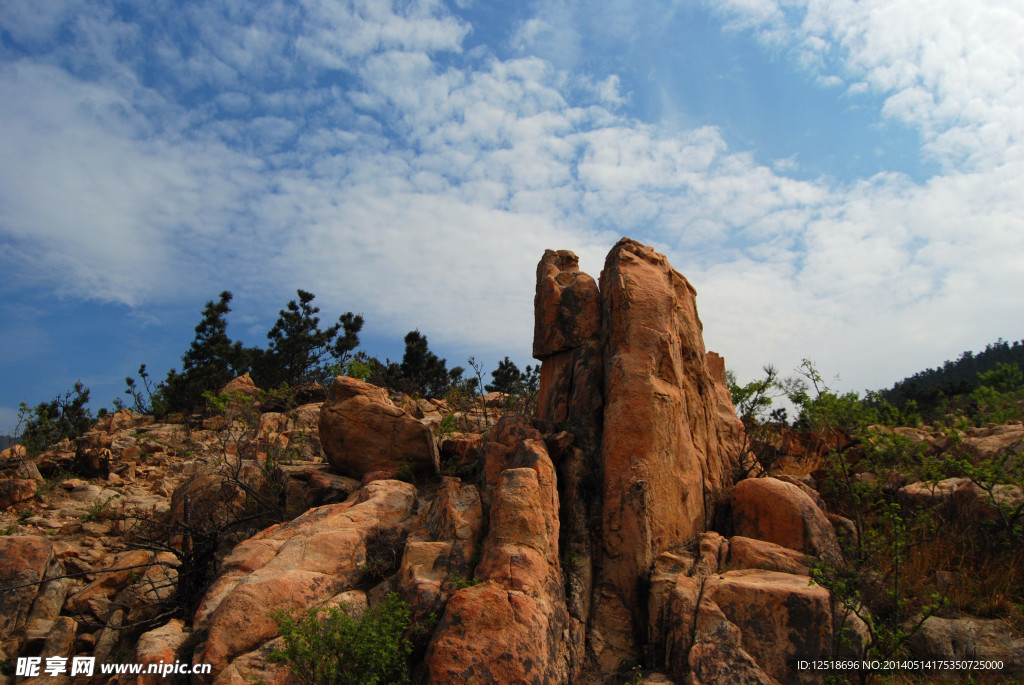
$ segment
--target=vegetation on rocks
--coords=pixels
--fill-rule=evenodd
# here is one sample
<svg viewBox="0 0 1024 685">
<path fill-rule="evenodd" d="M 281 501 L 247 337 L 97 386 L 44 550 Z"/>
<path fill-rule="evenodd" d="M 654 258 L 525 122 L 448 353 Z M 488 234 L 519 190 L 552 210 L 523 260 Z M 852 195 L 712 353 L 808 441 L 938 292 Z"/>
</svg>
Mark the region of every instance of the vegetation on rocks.
<svg viewBox="0 0 1024 685">
<path fill-rule="evenodd" d="M 287 665 L 298 683 L 305 685 L 369 685 L 406 683 L 409 677 L 407 659 L 412 650 L 412 644 L 407 634 L 411 615 L 409 605 L 398 598 L 397 594 L 390 593 L 382 603 L 369 608 L 359 615 L 353 616 L 350 607 L 344 604 L 326 609 L 311 608 L 298 617 L 277 611 L 274 616 L 284 641 L 284 647 L 271 652 L 271 662 Z"/>
<path fill-rule="evenodd" d="M 22 402 L 19 409 L 20 443 L 31 456 L 36 456 L 50 446 L 63 440 L 75 440 L 92 426 L 94 419 L 91 412 L 86 406 L 89 401 L 90 391 L 80 381 L 76 381 L 72 389 L 48 402 L 41 403 L 34 408 L 30 408 Z"/>
<path fill-rule="evenodd" d="M 881 394 L 834 393 L 811 362 L 804 361 L 795 378 L 782 381 L 770 371 L 764 379 L 741 386 L 733 382 L 731 390 L 759 456 L 781 443 L 780 433 L 799 431 L 817 445 L 809 453 L 820 455 L 820 463 L 811 464 L 829 511 L 853 522 L 848 535 L 840 536 L 845 562 L 840 565 L 821 560 L 812 565 L 812 577 L 831 591 L 847 614 L 861 618 L 869 635 L 858 656 L 880 660 L 910 657 L 915 636 L 930 617 L 998 619 L 1024 629 L 1024 432 L 1018 424 L 1024 416 L 1024 379 L 1018 366 L 1000 362 L 963 387 L 964 393 L 945 396 L 942 406 L 949 411 L 924 426 L 913 401 L 895 407 Z M 767 419 L 774 397 L 786 396 L 800 413 L 791 428 L 775 412 Z M 1017 439 L 994 447 L 980 446 L 976 436 L 994 432 L 1007 420 L 1006 434 Z M 857 676 L 864 682 L 875 676 L 864 671 Z M 852 636 L 839 634 L 840 643 Z"/>
<path fill-rule="evenodd" d="M 218 302 L 208 301 L 195 331 L 195 337 L 182 358 L 182 370 L 171 369 L 165 380 L 157 384 L 152 383 L 144 365 L 137 371 L 141 379 L 127 378 L 125 394 L 132 398 L 135 411 L 163 416 L 172 412 L 193 412 L 202 407 L 205 393 L 216 393 L 233 378 L 249 372 L 258 386 L 270 390 L 312 382 L 321 382 L 339 372 L 359 343 L 358 335 L 363 325 L 363 317 L 349 312 L 342 314 L 334 325 L 320 329 L 319 308 L 312 304 L 315 294 L 299 289 L 298 299 L 289 302 L 267 335 L 267 349 L 243 346 L 241 342 L 231 340 L 227 333 L 227 316 L 233 296 L 229 291 L 221 292 Z"/>
</svg>

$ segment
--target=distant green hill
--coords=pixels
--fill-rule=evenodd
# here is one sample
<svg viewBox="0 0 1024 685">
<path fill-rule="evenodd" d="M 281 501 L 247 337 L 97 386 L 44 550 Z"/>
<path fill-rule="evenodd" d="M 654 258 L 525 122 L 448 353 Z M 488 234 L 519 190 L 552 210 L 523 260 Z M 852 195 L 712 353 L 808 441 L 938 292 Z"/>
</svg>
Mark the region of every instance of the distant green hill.
<svg viewBox="0 0 1024 685">
<path fill-rule="evenodd" d="M 892 388 L 882 391 L 882 395 L 890 402 L 902 408 L 910 401 L 916 402 L 919 410 L 926 415 L 948 402 L 969 395 L 978 385 L 978 374 L 994 369 L 1000 363 L 1016 364 L 1024 369 L 1024 340 L 1010 343 L 999 338 L 997 342 L 987 345 L 981 353 L 966 351 L 955 361 L 947 361 L 940 367 L 919 372 L 896 383 Z"/>
</svg>

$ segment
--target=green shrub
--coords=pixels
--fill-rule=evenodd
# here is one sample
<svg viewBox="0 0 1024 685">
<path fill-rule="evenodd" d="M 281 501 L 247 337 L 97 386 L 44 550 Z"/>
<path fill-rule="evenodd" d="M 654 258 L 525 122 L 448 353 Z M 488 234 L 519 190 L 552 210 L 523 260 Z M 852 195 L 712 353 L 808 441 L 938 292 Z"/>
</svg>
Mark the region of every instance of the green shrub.
<svg viewBox="0 0 1024 685">
<path fill-rule="evenodd" d="M 41 403 L 34 408 L 29 408 L 23 401 L 19 407 L 18 423 L 22 430 L 19 443 L 24 446 L 29 456 L 36 456 L 52 445 L 64 439 L 74 440 L 86 432 L 93 425 L 93 416 L 87 408 L 90 392 L 80 381 L 76 381 L 73 389 L 47 403 Z"/>
<path fill-rule="evenodd" d="M 287 665 L 296 678 L 296 682 L 306 685 L 370 685 L 408 682 L 409 676 L 407 660 L 412 648 L 406 633 L 410 623 L 411 612 L 408 604 L 400 600 L 395 593 L 390 593 L 382 604 L 370 608 L 358 617 L 350 616 L 347 604 L 327 609 L 311 608 L 297 618 L 284 612 L 275 612 L 272 616 L 278 623 L 280 635 L 284 638 L 284 648 L 272 651 L 270 658 L 272 662 Z"/>
</svg>

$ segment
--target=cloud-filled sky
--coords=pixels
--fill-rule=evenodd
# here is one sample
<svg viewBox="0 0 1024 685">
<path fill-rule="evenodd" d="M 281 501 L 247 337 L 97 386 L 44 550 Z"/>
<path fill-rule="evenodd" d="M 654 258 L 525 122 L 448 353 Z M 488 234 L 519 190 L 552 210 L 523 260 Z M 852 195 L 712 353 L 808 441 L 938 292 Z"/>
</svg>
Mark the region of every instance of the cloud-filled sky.
<svg viewBox="0 0 1024 685">
<path fill-rule="evenodd" d="M 575 250 L 585 271 L 598 276 L 606 252 L 623 234 L 657 247 L 696 286 L 707 348 L 721 352 L 742 381 L 770 362 L 787 372 L 808 356 L 843 389 L 877 388 L 997 339 L 1024 338 L 1024 8 L 1014 0 L 541 0 L 530 2 L 467 0 L 213 0 L 199 4 L 169 0 L 4 0 L 0 13 L 0 432 L 13 425 L 18 403 L 48 400 L 80 379 L 92 389 L 93 407 L 108 406 L 141 362 L 158 378 L 181 360 L 204 303 L 226 288 L 234 293 L 229 334 L 258 345 L 298 287 L 314 292 L 326 322 L 349 310 L 365 315 L 364 350 L 399 359 L 403 334 L 417 327 L 452 365 L 474 356 L 492 369 L 505 354 L 529 364 L 535 266 L 545 248 Z"/>
</svg>

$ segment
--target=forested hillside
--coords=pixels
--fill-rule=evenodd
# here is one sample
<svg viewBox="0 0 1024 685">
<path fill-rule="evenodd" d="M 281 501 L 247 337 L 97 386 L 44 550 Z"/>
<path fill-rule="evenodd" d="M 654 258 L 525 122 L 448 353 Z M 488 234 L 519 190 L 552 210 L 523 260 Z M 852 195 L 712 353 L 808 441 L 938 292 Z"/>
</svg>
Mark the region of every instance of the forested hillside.
<svg viewBox="0 0 1024 685">
<path fill-rule="evenodd" d="M 1001 338 L 997 342 L 987 345 L 982 352 L 964 351 L 956 361 L 947 360 L 939 367 L 926 369 L 895 383 L 893 387 L 881 393 L 885 399 L 902 409 L 911 401 L 915 402 L 919 411 L 928 414 L 941 410 L 945 404 L 968 395 L 980 386 L 979 374 L 995 371 L 999 364 L 1008 364 L 1024 368 L 1024 339 L 1009 343 Z"/>
</svg>

